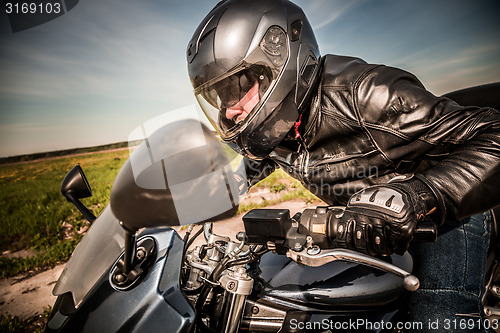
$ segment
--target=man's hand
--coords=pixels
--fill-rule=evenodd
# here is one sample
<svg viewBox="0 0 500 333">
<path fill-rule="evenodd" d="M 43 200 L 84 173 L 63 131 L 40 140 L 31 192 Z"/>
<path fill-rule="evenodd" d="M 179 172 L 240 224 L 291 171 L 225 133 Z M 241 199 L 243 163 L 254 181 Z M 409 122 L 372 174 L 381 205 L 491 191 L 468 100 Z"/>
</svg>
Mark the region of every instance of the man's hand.
<svg viewBox="0 0 500 333">
<path fill-rule="evenodd" d="M 247 193 L 248 191 L 248 186 L 246 178 L 239 174 L 239 173 L 236 172 L 232 174 L 234 178 L 238 187 L 239 195 L 243 195 Z"/>
<path fill-rule="evenodd" d="M 417 178 L 409 181 L 369 187 L 356 193 L 351 197 L 343 215 L 338 224 L 336 240 L 337 246 L 347 248 L 374 255 L 404 254 L 413 238 L 414 232 L 418 222 L 425 219 L 427 215 L 436 211 L 436 200 L 432 190 Z"/>
</svg>

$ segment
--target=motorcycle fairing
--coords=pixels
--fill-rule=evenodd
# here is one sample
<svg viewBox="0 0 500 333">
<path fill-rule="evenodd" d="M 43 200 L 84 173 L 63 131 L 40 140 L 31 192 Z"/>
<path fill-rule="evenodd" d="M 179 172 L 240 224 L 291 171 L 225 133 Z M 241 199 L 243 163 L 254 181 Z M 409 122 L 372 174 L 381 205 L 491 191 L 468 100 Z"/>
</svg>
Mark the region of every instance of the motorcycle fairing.
<svg viewBox="0 0 500 333">
<path fill-rule="evenodd" d="M 157 245 L 158 252 L 156 260 L 147 275 L 134 288 L 124 291 L 119 291 L 111 285 L 109 275 L 110 269 L 122 252 L 117 253 L 112 261 L 101 274 L 96 270 L 85 272 L 79 278 L 87 281 L 96 280 L 95 284 L 87 291 L 79 290 L 79 295 L 86 293 L 73 309 L 68 309 L 67 302 L 69 293 L 73 293 L 73 289 L 81 286 L 75 282 L 78 278 L 75 274 L 82 274 L 83 269 L 67 269 L 64 275 L 65 283 L 59 284 L 59 288 L 54 288 L 54 294 L 64 291 L 60 296 L 55 304 L 47 325 L 46 332 L 115 332 L 119 331 L 134 332 L 188 332 L 194 320 L 194 311 L 189 303 L 180 290 L 179 278 L 183 247 L 183 242 L 175 231 L 170 228 L 145 229 L 139 236 L 139 240 L 146 236 L 153 238 Z M 107 228 L 112 231 L 118 222 L 107 207 L 94 223 L 91 229 L 102 231 Z M 72 260 L 88 268 L 102 259 L 98 256 L 82 256 L 91 252 L 98 253 L 98 248 L 91 251 L 79 249 L 73 253 Z M 97 233 L 89 231 L 85 238 L 92 237 L 91 245 L 103 248 L 111 241 L 107 232 Z M 86 277 L 89 274 L 100 274 L 97 278 Z M 115 234 L 122 234 L 124 230 L 120 230 Z"/>
<path fill-rule="evenodd" d="M 110 269 L 121 255 L 123 244 L 122 230 L 108 206 L 95 222 L 70 260 L 72 266 L 68 266 L 54 292 L 59 297 L 50 316 L 46 331 L 51 332 L 137 331 L 188 332 L 194 321 L 195 314 L 190 304 L 180 289 L 179 278 L 182 259 L 183 242 L 175 231 L 169 228 L 145 229 L 139 236 L 138 242 L 146 236 L 153 238 L 157 246 L 157 257 L 147 275 L 134 288 L 124 291 L 120 291 L 112 287 L 109 276 Z M 286 257 L 268 253 L 263 256 L 260 265 L 266 288 L 261 295 L 264 299 L 276 299 L 275 304 L 280 304 L 279 299 L 285 301 L 292 314 L 294 309 L 300 309 L 301 305 L 307 307 L 309 315 L 320 315 L 317 310 L 321 312 L 321 318 L 341 318 L 346 315 L 345 311 L 357 307 L 368 306 L 361 312 L 370 311 L 374 315 L 380 311 L 382 316 L 387 312 L 388 308 L 378 308 L 373 306 L 384 304 L 400 296 L 403 291 L 401 279 L 396 277 L 392 280 L 390 274 L 383 273 L 354 264 L 335 262 L 316 268 L 300 266 Z M 393 262 L 405 269 L 411 270 L 411 258 L 402 257 L 402 263 Z M 81 287 L 77 301 L 73 303 L 74 291 Z M 325 313 L 320 309 L 326 306 L 330 309 Z M 102 249 L 108 249 L 111 253 L 102 253 Z M 97 262 L 105 258 L 105 265 Z M 370 292 L 375 286 L 378 291 Z M 88 291 L 82 286 L 89 286 Z M 95 279 L 94 285 L 89 284 Z M 377 288 L 382 283 L 382 289 Z"/>
<path fill-rule="evenodd" d="M 59 296 L 66 293 L 71 293 L 75 308 L 79 307 L 81 303 L 86 297 L 93 287 L 114 262 L 123 250 L 124 244 L 123 230 L 108 205 L 102 212 L 92 225 L 85 236 L 77 246 L 62 273 L 53 290 L 53 296 Z"/>
</svg>

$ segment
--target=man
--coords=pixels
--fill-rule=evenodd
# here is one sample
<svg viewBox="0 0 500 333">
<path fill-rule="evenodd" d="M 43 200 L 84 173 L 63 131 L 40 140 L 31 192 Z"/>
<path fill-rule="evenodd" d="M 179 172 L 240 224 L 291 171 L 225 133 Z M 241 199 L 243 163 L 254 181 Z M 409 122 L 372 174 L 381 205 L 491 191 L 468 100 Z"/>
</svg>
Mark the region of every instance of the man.
<svg viewBox="0 0 500 333">
<path fill-rule="evenodd" d="M 231 0 L 220 2 L 200 24 L 188 46 L 187 53 L 189 74 L 201 107 L 222 138 L 238 149 L 245 158 L 238 174 L 246 174 L 247 185 L 251 186 L 280 167 L 327 203 L 348 205 L 337 229 L 336 245 L 375 255 L 402 254 L 408 249 L 419 223 L 430 220 L 440 227 L 437 243 L 419 245 L 415 250 L 416 272 L 422 283 L 420 290 L 412 295 L 412 320 L 421 321 L 479 317 L 482 312 L 481 295 L 483 290 L 490 215 L 484 212 L 500 203 L 499 168 L 500 152 L 500 114 L 492 108 L 462 107 L 448 99 L 433 96 L 412 74 L 395 68 L 369 64 L 358 58 L 329 55 L 321 56 L 310 24 L 300 8 L 286 0 Z"/>
</svg>

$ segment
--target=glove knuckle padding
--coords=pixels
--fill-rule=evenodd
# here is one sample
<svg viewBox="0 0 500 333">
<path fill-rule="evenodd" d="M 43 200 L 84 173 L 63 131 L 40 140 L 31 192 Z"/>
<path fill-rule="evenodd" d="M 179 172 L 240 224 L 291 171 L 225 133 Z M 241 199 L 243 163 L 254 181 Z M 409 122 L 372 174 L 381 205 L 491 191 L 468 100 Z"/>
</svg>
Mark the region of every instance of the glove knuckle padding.
<svg viewBox="0 0 500 333">
<path fill-rule="evenodd" d="M 346 216 L 346 214 L 344 214 L 344 218 L 340 220 L 338 224 L 336 238 L 336 242 L 337 246 L 344 248 L 350 248 L 349 241 L 349 227 L 350 221 L 348 218 L 350 214 L 348 212 Z"/>
<path fill-rule="evenodd" d="M 417 221 L 422 212 L 423 208 L 418 199 L 411 190 L 400 184 L 389 184 L 387 185 L 375 186 L 367 188 L 358 192 L 351 197 L 339 225 L 343 225 L 343 230 L 337 234 L 337 245 L 341 247 L 354 248 L 363 253 L 388 255 L 392 253 L 403 254 L 407 249 L 412 238 Z"/>
<path fill-rule="evenodd" d="M 362 221 L 357 221 L 356 223 L 355 221 L 354 236 L 354 244 L 355 248 L 362 252 L 367 252 L 366 243 L 367 238 L 369 237 L 368 233 L 367 224 Z"/>
<path fill-rule="evenodd" d="M 410 204 L 410 200 L 407 194 L 401 191 L 399 191 L 393 188 L 380 186 L 374 186 L 361 191 L 354 195 L 350 200 L 348 206 L 353 208 L 356 207 L 366 208 L 376 212 L 398 218 L 402 218 L 407 211 L 405 208 Z"/>
</svg>

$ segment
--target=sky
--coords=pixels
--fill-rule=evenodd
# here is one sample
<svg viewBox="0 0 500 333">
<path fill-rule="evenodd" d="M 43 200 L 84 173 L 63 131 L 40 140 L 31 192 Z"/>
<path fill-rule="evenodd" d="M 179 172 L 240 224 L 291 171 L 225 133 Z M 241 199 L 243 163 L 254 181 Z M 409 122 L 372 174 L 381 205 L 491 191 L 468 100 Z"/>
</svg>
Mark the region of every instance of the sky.
<svg viewBox="0 0 500 333">
<path fill-rule="evenodd" d="M 64 15 L 40 26 L 12 34 L 5 12 L 0 12 L 0 157 L 127 141 L 129 133 L 142 123 L 167 112 L 196 103 L 187 73 L 185 54 L 187 44 L 197 26 L 218 0 L 83 0 Z M 308 17 L 315 31 L 321 54 L 335 54 L 361 57 L 369 63 L 384 64 L 405 69 L 415 74 L 431 92 L 437 95 L 475 85 L 500 81 L 500 1 L 494 0 L 296 0 Z"/>
</svg>

